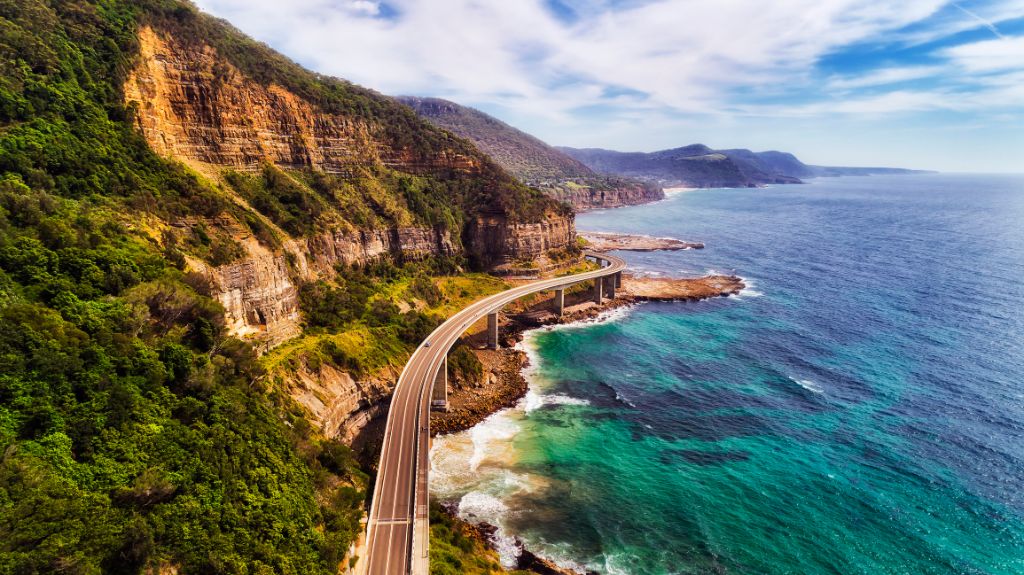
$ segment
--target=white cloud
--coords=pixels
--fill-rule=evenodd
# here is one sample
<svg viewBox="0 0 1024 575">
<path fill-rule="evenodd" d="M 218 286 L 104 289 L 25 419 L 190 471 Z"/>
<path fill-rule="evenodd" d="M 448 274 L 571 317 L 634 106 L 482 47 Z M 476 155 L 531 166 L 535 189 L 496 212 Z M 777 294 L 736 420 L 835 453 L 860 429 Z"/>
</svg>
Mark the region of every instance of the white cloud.
<svg viewBox="0 0 1024 575">
<path fill-rule="evenodd" d="M 985 27 L 998 36 L 1002 34 L 997 27 L 1004 22 L 1024 17 L 1024 0 L 1001 0 L 977 5 L 977 2 L 957 2 L 949 4 L 955 9 L 946 12 L 939 20 L 924 28 L 899 34 L 892 39 L 912 45 L 928 43 L 960 33 Z M 969 4 L 970 8 L 964 6 Z"/>
<path fill-rule="evenodd" d="M 199 6 L 223 17 L 322 72 L 338 75 L 387 93 L 439 94 L 466 102 L 496 102 L 512 108 L 531 108 L 540 115 L 565 113 L 576 107 L 602 103 L 605 88 L 621 88 L 648 95 L 619 105 L 660 106 L 691 112 L 705 110 L 733 88 L 768 90 L 802 79 L 808 68 L 827 51 L 926 18 L 942 6 L 945 0 L 913 0 L 884 4 L 871 0 L 792 0 L 785 2 L 696 0 L 687 2 L 663 0 L 613 11 L 601 2 L 576 3 L 583 20 L 570 24 L 561 21 L 538 0 L 481 2 L 477 0 L 397 0 L 388 4 L 398 13 L 395 19 L 353 18 L 352 7 L 378 4 L 366 1 L 331 3 L 324 0 L 294 0 L 285 4 L 274 0 L 199 0 Z"/>
<path fill-rule="evenodd" d="M 1024 36 L 1011 38 L 1003 38 L 956 46 L 943 50 L 942 54 L 951 60 L 960 68 L 971 73 L 982 73 L 1019 70 L 1024 70 Z"/>
<path fill-rule="evenodd" d="M 828 82 L 827 87 L 833 90 L 848 90 L 889 85 L 919 79 L 934 77 L 949 69 L 944 66 L 913 66 L 911 67 L 900 67 L 884 68 L 870 73 L 855 76 L 833 77 Z"/>
<path fill-rule="evenodd" d="M 657 145 L 686 143 L 705 126 L 715 126 L 727 134 L 744 135 L 744 125 L 767 125 L 769 117 L 787 121 L 786 131 L 812 133 L 829 123 L 865 118 L 911 117 L 922 113 L 991 114 L 1024 112 L 1024 83 L 1017 81 L 1024 70 L 1024 38 L 995 39 L 933 51 L 927 64 L 909 63 L 877 53 L 867 72 L 822 78 L 815 67 L 826 57 L 853 45 L 921 45 L 991 24 L 997 31 L 1006 20 L 1024 17 L 1024 0 L 958 1 L 967 14 L 946 0 L 637 0 L 625 3 L 608 0 L 565 0 L 577 17 L 564 19 L 536 0 L 195 0 L 197 4 L 318 72 L 339 76 L 388 94 L 436 95 L 490 110 L 509 122 L 552 142 L 644 149 Z M 722 146 L 745 145 L 745 141 L 718 142 Z M 927 89 L 908 82 L 927 79 Z"/>
</svg>

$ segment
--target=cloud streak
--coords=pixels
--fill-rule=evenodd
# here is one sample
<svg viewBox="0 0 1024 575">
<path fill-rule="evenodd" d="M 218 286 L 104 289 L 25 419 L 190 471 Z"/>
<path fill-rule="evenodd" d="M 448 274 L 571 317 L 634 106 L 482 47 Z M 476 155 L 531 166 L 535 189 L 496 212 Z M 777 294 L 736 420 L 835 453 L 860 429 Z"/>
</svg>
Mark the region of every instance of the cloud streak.
<svg viewBox="0 0 1024 575">
<path fill-rule="evenodd" d="M 485 1 L 481 0 L 291 0 L 196 0 L 199 7 L 230 22 L 319 72 L 339 76 L 389 94 L 434 95 L 485 108 L 542 133 L 556 129 L 570 140 L 574 132 L 592 134 L 594 121 L 614 128 L 618 134 L 639 117 L 668 118 L 683 127 L 702 117 L 725 123 L 768 113 L 790 118 L 839 114 L 909 114 L 938 110 L 1004 110 L 1021 104 L 1014 86 L 996 85 L 987 77 L 1024 71 L 1024 39 L 996 26 L 1024 15 L 1024 0 L 970 3 L 945 0 L 789 0 L 784 2 L 696 0 L 560 0 L 556 10 L 550 0 Z M 931 43 L 937 46 L 910 60 L 887 51 Z M 947 37 L 985 29 L 994 39 L 967 38 L 956 44 L 942 44 Z M 837 71 L 823 68 L 830 59 L 844 64 Z M 859 48 L 861 61 L 848 63 Z"/>
</svg>

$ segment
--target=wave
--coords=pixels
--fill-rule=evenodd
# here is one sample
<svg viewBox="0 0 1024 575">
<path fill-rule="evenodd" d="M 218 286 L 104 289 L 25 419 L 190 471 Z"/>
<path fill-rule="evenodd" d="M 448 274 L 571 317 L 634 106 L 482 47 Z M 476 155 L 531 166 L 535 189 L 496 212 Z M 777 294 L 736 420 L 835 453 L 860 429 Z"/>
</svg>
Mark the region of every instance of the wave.
<svg viewBox="0 0 1024 575">
<path fill-rule="evenodd" d="M 824 392 L 823 388 L 818 384 L 813 381 L 804 379 L 798 379 L 791 377 L 787 378 L 793 382 L 797 384 L 804 389 L 813 393 L 818 394 L 823 394 Z"/>
<path fill-rule="evenodd" d="M 632 408 L 636 408 L 637 406 L 627 398 L 617 391 L 615 391 L 615 399 L 620 402 Z"/>
<path fill-rule="evenodd" d="M 487 457 L 490 445 L 495 442 L 507 442 L 520 432 L 520 426 L 511 418 L 507 416 L 506 409 L 494 414 L 469 430 L 469 434 L 473 449 L 469 462 L 470 471 L 477 471 L 482 461 Z"/>
<path fill-rule="evenodd" d="M 477 524 L 482 522 L 496 527 L 495 531 L 491 534 L 490 541 L 498 552 L 501 564 L 507 568 L 514 568 L 518 563 L 518 559 L 521 553 L 521 547 L 516 538 L 505 533 L 501 526 L 502 520 L 509 510 L 508 506 L 500 499 L 493 495 L 479 491 L 470 491 L 461 497 L 458 502 L 457 513 L 461 519 Z"/>
<path fill-rule="evenodd" d="M 738 298 L 753 297 L 760 297 L 764 295 L 764 293 L 756 289 L 756 284 L 754 279 L 741 276 L 740 277 L 744 284 L 744 288 L 734 297 Z"/>
<path fill-rule="evenodd" d="M 569 405 L 584 406 L 591 405 L 589 401 L 580 398 L 576 398 L 563 394 L 552 394 L 548 395 L 536 393 L 532 390 L 528 390 L 523 403 L 524 410 L 528 414 L 535 410 L 548 405 Z"/>
<path fill-rule="evenodd" d="M 684 193 L 696 191 L 700 190 L 703 188 L 681 187 L 669 187 L 663 189 L 665 197 L 668 198 L 679 195 Z"/>
<path fill-rule="evenodd" d="M 522 340 L 513 347 L 527 354 L 528 362 L 521 372 L 524 377 L 531 385 L 539 381 L 539 374 L 540 358 L 535 339 L 539 333 L 544 332 L 580 329 L 581 328 L 603 323 L 611 323 L 623 320 L 630 315 L 639 304 L 630 304 L 602 312 L 594 318 L 587 318 L 563 324 L 550 325 L 524 331 Z"/>
</svg>

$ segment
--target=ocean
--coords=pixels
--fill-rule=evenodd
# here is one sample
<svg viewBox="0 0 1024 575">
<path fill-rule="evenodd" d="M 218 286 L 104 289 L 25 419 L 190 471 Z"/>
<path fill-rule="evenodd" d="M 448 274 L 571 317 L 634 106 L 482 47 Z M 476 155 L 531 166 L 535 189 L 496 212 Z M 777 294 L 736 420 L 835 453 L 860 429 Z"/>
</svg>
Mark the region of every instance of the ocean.
<svg viewBox="0 0 1024 575">
<path fill-rule="evenodd" d="M 584 214 L 577 218 L 578 229 L 646 234 L 706 242 L 704 251 L 620 253 L 639 274 L 676 276 L 732 272 L 747 279 L 748 288 L 739 296 L 694 303 L 650 303 L 614 311 L 600 321 L 530 331 L 522 344 L 531 357 L 529 395 L 516 407 L 498 413 L 471 430 L 437 439 L 432 451 L 431 492 L 435 499 L 459 502 L 462 517 L 499 526 L 505 562 L 514 562 L 513 535 L 533 551 L 568 566 L 612 574 L 723 573 L 748 574 L 1024 574 L 1024 176 L 928 175 L 819 178 L 806 185 L 684 192 L 654 204 Z"/>
</svg>

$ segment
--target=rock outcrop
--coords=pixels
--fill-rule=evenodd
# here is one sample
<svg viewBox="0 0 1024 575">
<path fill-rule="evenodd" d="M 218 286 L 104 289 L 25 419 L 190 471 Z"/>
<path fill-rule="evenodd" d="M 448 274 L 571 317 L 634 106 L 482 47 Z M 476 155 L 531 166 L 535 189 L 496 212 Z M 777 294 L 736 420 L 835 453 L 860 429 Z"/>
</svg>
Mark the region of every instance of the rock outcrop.
<svg viewBox="0 0 1024 575">
<path fill-rule="evenodd" d="M 665 250 L 670 251 L 690 249 L 704 249 L 704 244 L 700 242 L 688 242 L 672 238 L 654 237 L 642 235 L 596 232 L 583 232 L 578 234 L 587 241 L 589 249 L 602 252 L 615 250 L 634 251 L 658 251 Z"/>
<path fill-rule="evenodd" d="M 349 445 L 367 423 L 387 410 L 385 401 L 391 394 L 397 381 L 397 374 L 387 373 L 377 377 L 357 381 L 348 373 L 328 364 L 321 364 L 316 370 L 303 365 L 289 380 L 291 396 L 306 409 L 312 422 L 317 423 L 328 437 L 336 437 Z"/>
<path fill-rule="evenodd" d="M 544 192 L 553 198 L 571 205 L 577 213 L 595 209 L 615 208 L 652 202 L 664 199 L 665 195 L 662 187 L 645 182 L 620 178 L 590 178 L 578 180 L 540 187 Z"/>
<path fill-rule="evenodd" d="M 482 264 L 492 268 L 518 260 L 532 260 L 549 250 L 566 248 L 575 242 L 576 233 L 572 217 L 550 215 L 545 221 L 538 223 L 511 223 L 503 217 L 479 217 L 468 226 L 463 239 L 467 247 L 471 247 L 471 253 L 482 254 L 486 260 Z"/>
<path fill-rule="evenodd" d="M 382 257 L 417 259 L 439 255 L 450 255 L 457 252 L 449 233 L 441 228 L 425 228 L 415 227 L 341 233 L 326 233 L 299 240 L 291 240 L 286 247 L 286 253 L 276 253 L 259 244 L 248 234 L 235 227 L 231 230 L 240 240 L 247 253 L 241 260 L 213 268 L 194 260 L 191 265 L 208 277 L 215 298 L 225 307 L 226 325 L 230 334 L 243 338 L 259 340 L 263 352 L 301 333 L 298 298 L 297 281 L 330 277 L 338 265 L 364 264 Z"/>
<path fill-rule="evenodd" d="M 301 242 L 304 249 L 296 251 L 297 264 L 309 277 L 330 275 L 340 263 L 348 265 L 365 263 L 383 257 L 391 257 L 395 259 L 422 259 L 429 256 L 452 255 L 458 252 L 448 231 L 442 228 L 407 227 L 382 230 L 362 230 L 354 232 L 335 232 L 318 234 Z"/>
</svg>

